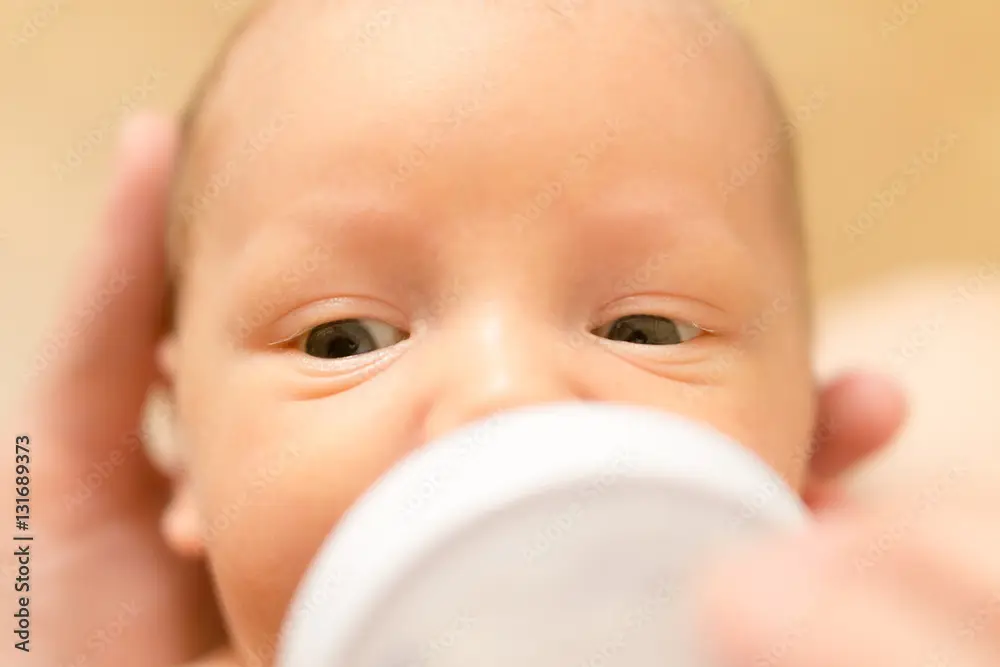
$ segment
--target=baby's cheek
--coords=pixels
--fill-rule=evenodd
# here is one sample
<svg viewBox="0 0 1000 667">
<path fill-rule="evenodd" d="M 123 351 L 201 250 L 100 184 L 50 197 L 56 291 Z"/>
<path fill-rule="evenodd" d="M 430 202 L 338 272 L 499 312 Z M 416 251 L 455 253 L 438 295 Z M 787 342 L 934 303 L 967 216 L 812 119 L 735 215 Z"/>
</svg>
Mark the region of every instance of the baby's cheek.
<svg viewBox="0 0 1000 667">
<path fill-rule="evenodd" d="M 266 653 L 268 643 L 273 644 L 285 605 L 318 540 L 322 539 L 322 530 L 307 531 L 297 522 L 301 501 L 289 497 L 295 493 L 301 478 L 307 435 L 302 428 L 279 420 L 277 411 L 259 406 L 253 410 L 235 410 L 230 414 L 216 413 L 211 426 L 202 431 L 202 437 L 195 445 L 199 453 L 191 472 L 195 481 L 205 547 L 230 628 L 258 653 Z M 247 405 L 234 399 L 230 405 Z"/>
<path fill-rule="evenodd" d="M 802 351 L 802 344 L 794 340 L 787 340 L 773 346 L 764 346 L 758 354 L 748 355 L 745 363 L 734 378 L 737 388 L 734 392 L 740 403 L 738 428 L 745 434 L 742 441 L 795 488 L 799 486 L 807 464 L 815 421 L 815 406 L 816 392 L 815 381 L 807 353 Z"/>
<path fill-rule="evenodd" d="M 203 518 L 207 552 L 230 629 L 242 653 L 264 657 L 273 647 L 285 612 L 298 583 L 321 542 L 355 500 L 395 462 L 413 436 L 408 420 L 394 417 L 405 411 L 388 411 L 362 387 L 357 391 L 310 401 L 286 401 L 265 391 L 255 396 L 252 387 L 228 396 L 224 404 L 216 405 L 210 428 L 202 428 L 194 474 Z"/>
<path fill-rule="evenodd" d="M 710 425 L 752 451 L 794 487 L 798 486 L 805 468 L 814 420 L 815 387 L 808 360 L 789 343 L 782 349 L 754 348 L 749 346 L 738 349 L 737 353 L 721 356 L 720 363 L 710 362 L 709 381 L 704 384 L 695 383 L 681 387 L 665 408 Z"/>
</svg>

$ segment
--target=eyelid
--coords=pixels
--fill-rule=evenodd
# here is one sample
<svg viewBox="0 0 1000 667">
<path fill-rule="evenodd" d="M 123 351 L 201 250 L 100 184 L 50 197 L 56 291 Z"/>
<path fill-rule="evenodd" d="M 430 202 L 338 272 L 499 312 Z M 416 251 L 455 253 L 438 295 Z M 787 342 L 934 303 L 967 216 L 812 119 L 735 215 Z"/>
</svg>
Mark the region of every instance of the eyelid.
<svg viewBox="0 0 1000 667">
<path fill-rule="evenodd" d="M 397 327 L 381 320 L 370 318 L 348 318 L 348 319 L 336 320 L 319 324 L 309 328 L 297 335 L 277 345 L 286 345 L 292 342 L 297 342 L 296 349 L 305 354 L 308 336 L 319 327 L 337 322 L 354 321 L 368 328 L 377 345 L 376 351 L 390 347 L 408 338 L 408 334 Z M 387 337 L 396 338 L 398 337 L 382 329 L 384 327 L 393 333 L 398 332 L 404 334 L 391 342 L 380 340 Z"/>
<path fill-rule="evenodd" d="M 267 347 L 283 347 L 305 335 L 317 326 L 319 326 L 323 323 L 309 326 L 304 328 L 292 335 L 284 337 L 279 340 L 267 343 Z"/>
<path fill-rule="evenodd" d="M 272 328 L 273 336 L 271 341 L 267 343 L 268 348 L 286 345 L 314 328 L 323 324 L 344 320 L 374 320 L 388 324 L 408 334 L 407 320 L 399 310 L 382 301 L 365 297 L 337 297 L 313 303 L 291 312 L 278 320 Z"/>
<path fill-rule="evenodd" d="M 704 333 L 717 334 L 725 332 L 724 314 L 722 310 L 701 300 L 679 297 L 667 294 L 643 294 L 630 296 L 610 303 L 600 309 L 597 321 L 591 323 L 590 330 L 594 330 L 608 323 L 624 317 L 642 315 L 657 316 L 695 326 Z"/>
<path fill-rule="evenodd" d="M 672 321 L 683 339 L 678 344 L 682 344 L 689 343 L 700 337 L 706 333 L 713 333 L 700 327 L 696 324 L 687 322 L 678 318 L 670 318 L 662 317 L 662 319 Z M 631 317 L 640 317 L 647 316 L 661 318 L 659 315 L 651 315 L 647 313 L 640 314 L 626 315 L 606 323 L 597 328 L 592 330 L 592 333 L 602 338 L 608 337 L 617 321 Z M 693 331 L 683 331 L 688 329 L 693 329 Z M 685 334 L 691 334 L 689 337 Z"/>
<path fill-rule="evenodd" d="M 694 334 L 686 342 L 693 340 L 705 333 L 712 333 L 695 323 L 684 322 L 675 320 L 675 326 L 677 326 L 679 330 L 688 327 L 695 330 Z"/>
</svg>

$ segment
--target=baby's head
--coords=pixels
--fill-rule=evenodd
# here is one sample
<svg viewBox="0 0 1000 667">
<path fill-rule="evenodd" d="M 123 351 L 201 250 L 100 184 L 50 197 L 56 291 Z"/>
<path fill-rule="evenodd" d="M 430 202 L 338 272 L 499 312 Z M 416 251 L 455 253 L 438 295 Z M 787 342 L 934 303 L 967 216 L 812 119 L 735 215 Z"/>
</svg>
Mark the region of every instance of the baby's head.
<svg viewBox="0 0 1000 667">
<path fill-rule="evenodd" d="M 245 655 L 268 652 L 297 581 L 325 535 L 354 500 L 406 453 L 437 436 L 503 409 L 544 402 L 580 399 L 644 404 L 704 421 L 750 447 L 798 488 L 815 415 L 800 225 L 788 132 L 774 95 L 751 53 L 720 12 L 685 0 L 589 0 L 460 2 L 453 0 L 286 0 L 259 10 L 220 62 L 187 125 L 170 233 L 177 288 L 173 330 L 164 342 L 162 357 L 176 408 L 182 464 L 166 532 L 176 548 L 206 553 L 237 647 Z M 756 154 L 758 169 L 738 187 L 729 180 L 734 168 Z"/>
</svg>

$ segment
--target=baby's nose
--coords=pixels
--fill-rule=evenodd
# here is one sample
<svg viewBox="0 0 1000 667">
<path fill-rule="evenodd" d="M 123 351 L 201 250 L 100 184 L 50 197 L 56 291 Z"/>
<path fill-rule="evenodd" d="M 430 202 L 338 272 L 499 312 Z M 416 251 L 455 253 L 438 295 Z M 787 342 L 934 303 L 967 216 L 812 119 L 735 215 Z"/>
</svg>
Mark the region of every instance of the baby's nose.
<svg viewBox="0 0 1000 667">
<path fill-rule="evenodd" d="M 442 336 L 437 358 L 444 369 L 426 417 L 426 439 L 431 440 L 469 423 L 483 419 L 496 412 L 539 404 L 583 399 L 582 390 L 575 381 L 572 355 L 556 328 L 537 321 L 526 321 L 499 314 L 467 322 Z"/>
</svg>

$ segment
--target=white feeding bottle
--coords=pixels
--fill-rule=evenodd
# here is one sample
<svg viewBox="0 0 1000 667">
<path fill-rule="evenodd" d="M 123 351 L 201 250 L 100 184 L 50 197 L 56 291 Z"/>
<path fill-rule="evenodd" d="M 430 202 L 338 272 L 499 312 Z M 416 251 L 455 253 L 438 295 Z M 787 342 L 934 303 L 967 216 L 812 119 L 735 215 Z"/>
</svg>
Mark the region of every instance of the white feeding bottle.
<svg viewBox="0 0 1000 667">
<path fill-rule="evenodd" d="M 706 667 L 694 640 L 688 582 L 707 561 L 750 539 L 803 526 L 807 515 L 798 498 L 771 469 L 743 447 L 706 427 L 660 411 L 610 404 L 568 403 L 538 406 L 502 413 L 461 429 L 412 453 L 384 475 L 351 509 L 321 547 L 290 606 L 279 650 L 280 667 Z"/>
</svg>

